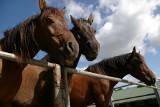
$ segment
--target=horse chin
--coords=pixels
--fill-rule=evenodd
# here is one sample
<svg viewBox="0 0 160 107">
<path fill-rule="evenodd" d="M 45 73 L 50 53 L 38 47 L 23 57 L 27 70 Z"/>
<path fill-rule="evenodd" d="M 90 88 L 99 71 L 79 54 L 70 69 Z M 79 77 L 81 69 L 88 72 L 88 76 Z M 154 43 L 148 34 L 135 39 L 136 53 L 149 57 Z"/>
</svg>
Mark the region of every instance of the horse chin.
<svg viewBox="0 0 160 107">
<path fill-rule="evenodd" d="M 82 53 L 84 56 L 85 54 L 85 56 L 88 61 L 92 61 L 96 59 L 98 55 L 98 53 L 93 51 L 87 51 Z"/>
<path fill-rule="evenodd" d="M 145 84 L 149 85 L 150 86 L 155 84 L 156 80 L 157 79 L 151 78 L 149 79 L 146 81 L 145 80 Z"/>
<path fill-rule="evenodd" d="M 49 61 L 55 63 L 56 63 L 62 66 L 69 67 L 73 65 L 73 61 L 68 59 L 69 58 L 65 57 L 63 56 L 65 55 L 59 54 L 59 57 L 50 57 L 53 58 Z"/>
<path fill-rule="evenodd" d="M 73 61 L 65 60 L 60 59 L 62 60 L 54 62 L 60 65 L 66 67 L 71 67 L 73 65 Z"/>
<path fill-rule="evenodd" d="M 145 84 L 149 86 L 154 85 L 153 83 L 149 82 L 145 82 Z"/>
<path fill-rule="evenodd" d="M 87 57 L 85 58 L 89 61 L 92 61 L 96 59 L 96 57 Z"/>
<path fill-rule="evenodd" d="M 69 67 L 73 65 L 73 61 L 67 60 L 66 59 L 65 64 L 64 66 Z"/>
</svg>

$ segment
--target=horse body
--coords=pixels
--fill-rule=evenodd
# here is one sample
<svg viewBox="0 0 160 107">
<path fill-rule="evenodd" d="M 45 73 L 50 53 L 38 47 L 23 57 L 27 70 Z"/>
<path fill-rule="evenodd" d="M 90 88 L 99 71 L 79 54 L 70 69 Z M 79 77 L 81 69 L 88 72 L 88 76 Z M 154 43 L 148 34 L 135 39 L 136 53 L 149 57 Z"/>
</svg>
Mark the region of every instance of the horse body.
<svg viewBox="0 0 160 107">
<path fill-rule="evenodd" d="M 117 82 L 114 82 L 102 79 L 93 78 L 79 75 L 75 74 L 74 74 L 71 81 L 73 82 L 72 87 L 71 94 L 70 92 L 71 107 L 86 107 L 91 104 L 94 103 L 96 104 L 96 107 L 108 107 L 110 97 L 111 97 L 113 90 L 113 88 Z M 79 84 L 80 80 L 83 84 Z M 90 71 L 89 69 L 88 71 Z"/>
<path fill-rule="evenodd" d="M 4 32 L 5 37 L 0 40 L 0 50 L 15 54 L 17 58 L 17 62 L 7 60 L 3 59 L 0 59 L 0 107 L 9 107 L 12 99 L 16 94 L 20 86 L 22 78 L 22 73 L 23 69 L 28 65 L 26 64 L 20 63 L 21 60 L 29 60 L 33 58 L 37 53 L 40 49 L 41 49 L 58 58 L 64 62 L 62 64 L 70 65 L 74 61 L 78 54 L 79 48 L 79 46 L 77 42 L 72 34 L 69 30 L 66 23 L 64 21 L 63 13 L 55 8 L 50 7 L 46 7 L 45 4 L 44 0 L 40 0 L 40 4 L 41 14 L 39 14 L 28 19 L 22 23 L 11 29 Z"/>
<path fill-rule="evenodd" d="M 112 76 L 113 77 L 122 78 L 128 74 L 130 74 L 133 76 L 149 85 L 154 84 L 155 82 L 155 76 L 152 71 L 148 68 L 144 61 L 144 58 L 138 53 L 136 53 L 135 48 L 134 48 L 132 53 L 130 53 L 112 58 L 101 61 L 99 63 L 89 66 L 86 70 L 90 72 L 96 73 L 104 75 Z M 70 96 L 71 102 L 71 107 L 85 107 L 94 103 L 96 104 L 96 107 L 109 107 L 109 101 L 111 97 L 113 91 L 113 87 L 119 82 L 116 82 L 108 80 L 93 78 L 88 77 L 74 74 L 71 81 L 73 83 L 71 92 Z"/>
<path fill-rule="evenodd" d="M 4 106 L 1 106 L 2 105 L 4 105 L 8 103 L 8 101 L 10 101 L 16 93 L 17 92 L 19 87 L 21 83 L 22 77 L 21 79 L 22 75 L 21 73 L 18 73 L 23 70 L 23 66 L 26 66 L 24 65 L 19 65 L 22 67 L 20 67 L 16 64 L 14 62 L 4 61 L 1 59 L 1 63 L 0 68 L 1 72 L 0 73 L 1 75 L 0 76 L 0 106 L 3 107 Z M 2 66 L 3 63 L 3 68 Z M 13 72 L 8 72 L 11 71 Z M 14 77 L 16 78 L 13 78 Z"/>
<path fill-rule="evenodd" d="M 23 71 L 23 78 L 21 86 L 17 94 L 14 98 L 12 107 L 53 107 L 53 99 L 54 101 L 53 94 L 54 90 L 53 85 L 53 70 L 51 69 L 44 68 L 40 67 L 36 67 L 32 65 L 28 65 Z M 74 25 L 73 29 L 71 30 L 74 35 L 76 39 L 79 44 L 79 53 L 77 59 L 76 59 L 71 67 L 75 68 L 76 67 L 78 62 L 81 55 L 82 54 L 84 54 L 88 59 L 93 60 L 95 59 L 98 54 L 99 48 L 99 43 L 95 40 L 95 33 L 93 28 L 91 25 L 93 21 L 92 15 L 91 14 L 87 21 L 83 19 L 78 20 L 74 18 L 71 15 L 71 20 Z M 46 61 L 60 63 L 54 56 L 48 55 L 41 60 Z M 89 33 L 87 29 L 89 29 L 91 30 Z M 85 29 L 87 30 L 82 30 Z M 89 44 L 88 42 L 89 40 Z"/>
</svg>

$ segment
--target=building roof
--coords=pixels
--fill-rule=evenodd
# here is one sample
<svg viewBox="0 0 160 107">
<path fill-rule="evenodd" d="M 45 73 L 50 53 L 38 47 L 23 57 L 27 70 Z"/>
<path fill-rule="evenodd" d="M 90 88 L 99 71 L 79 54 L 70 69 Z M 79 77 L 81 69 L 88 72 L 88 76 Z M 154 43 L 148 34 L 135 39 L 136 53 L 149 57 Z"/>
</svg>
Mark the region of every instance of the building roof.
<svg viewBox="0 0 160 107">
<path fill-rule="evenodd" d="M 132 87 L 124 89 L 116 90 L 113 92 L 112 97 L 113 103 L 116 104 L 126 103 L 140 101 L 144 100 L 155 99 L 156 97 L 153 89 L 151 88 L 136 86 L 138 87 Z M 160 81 L 159 81 L 156 83 L 157 87 L 160 87 Z M 159 92 L 160 94 L 160 89 Z"/>
</svg>

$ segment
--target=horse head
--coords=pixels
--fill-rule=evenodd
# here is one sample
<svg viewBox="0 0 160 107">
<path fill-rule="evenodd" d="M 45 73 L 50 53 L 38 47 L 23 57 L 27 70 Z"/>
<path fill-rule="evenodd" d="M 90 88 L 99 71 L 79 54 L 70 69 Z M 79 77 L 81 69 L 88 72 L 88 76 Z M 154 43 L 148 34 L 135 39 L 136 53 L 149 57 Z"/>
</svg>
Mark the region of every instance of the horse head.
<svg viewBox="0 0 160 107">
<path fill-rule="evenodd" d="M 90 61 L 94 60 L 94 58 L 95 60 L 97 56 L 99 51 L 100 45 L 96 39 L 95 36 L 96 31 L 93 27 L 92 25 L 93 21 L 93 17 L 91 13 L 88 19 L 89 20 L 82 19 L 84 18 L 76 19 L 75 18 L 71 16 L 71 21 L 74 26 L 73 30 L 72 31 L 76 33 L 76 36 L 75 37 L 79 44 L 80 48 L 80 52 L 84 55 L 85 55 L 86 59 Z"/>
<path fill-rule="evenodd" d="M 131 55 L 128 60 L 127 65 L 129 69 L 128 72 L 129 70 L 129 74 L 130 74 L 143 82 L 144 82 L 148 85 L 151 85 L 155 83 L 156 82 L 156 78 L 154 74 L 149 68 L 146 64 L 143 56 L 142 56 L 138 53 L 136 52 L 136 48 L 134 47 L 132 52 Z"/>
<path fill-rule="evenodd" d="M 41 49 L 48 52 L 50 55 L 55 56 L 56 56 L 57 60 L 60 60 L 60 64 L 65 65 L 71 65 L 76 58 L 77 58 L 79 51 L 79 46 L 73 35 L 68 28 L 68 26 L 64 19 L 64 12 L 57 9 L 53 7 L 47 7 L 46 4 L 45 0 L 39 0 L 39 6 L 41 10 L 41 13 L 38 18 L 37 24 L 38 24 L 36 32 L 37 34 L 35 38 L 40 49 Z"/>
</svg>

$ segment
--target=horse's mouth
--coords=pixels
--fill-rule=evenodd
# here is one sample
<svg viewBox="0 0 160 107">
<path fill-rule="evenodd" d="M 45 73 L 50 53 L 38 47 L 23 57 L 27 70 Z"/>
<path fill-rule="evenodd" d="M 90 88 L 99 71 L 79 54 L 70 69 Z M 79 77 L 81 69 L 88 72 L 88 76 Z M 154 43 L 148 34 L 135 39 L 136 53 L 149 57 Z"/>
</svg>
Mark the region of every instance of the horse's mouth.
<svg viewBox="0 0 160 107">
<path fill-rule="evenodd" d="M 92 61 L 96 59 L 98 54 L 96 53 L 89 53 L 91 54 L 87 53 L 89 54 L 85 55 L 87 60 L 90 61 Z"/>
<path fill-rule="evenodd" d="M 94 50 L 90 51 L 87 50 L 83 52 L 83 56 L 84 54 L 85 56 L 88 61 L 92 61 L 96 59 L 98 55 L 98 52 L 96 51 L 92 51 Z"/>
<path fill-rule="evenodd" d="M 61 54 L 65 61 L 64 60 L 62 65 L 65 66 L 69 66 L 73 65 L 73 60 L 72 59 L 68 59 L 68 57 L 62 52 Z"/>
<path fill-rule="evenodd" d="M 149 80 L 144 83 L 148 85 L 151 86 L 149 85 L 154 85 L 156 81 L 156 79 L 154 78 L 150 78 Z"/>
<path fill-rule="evenodd" d="M 96 57 L 94 56 L 92 57 L 87 57 L 85 58 L 89 61 L 92 61 L 96 59 Z"/>
</svg>

